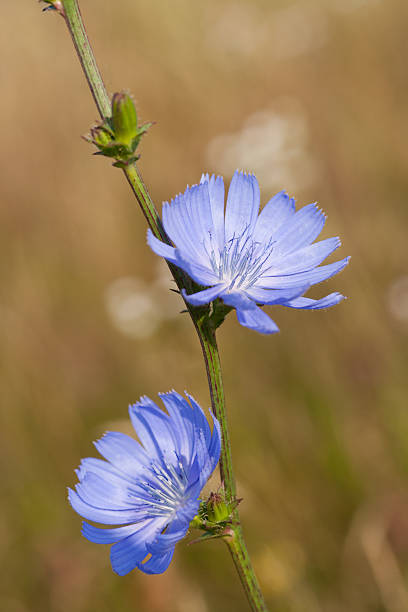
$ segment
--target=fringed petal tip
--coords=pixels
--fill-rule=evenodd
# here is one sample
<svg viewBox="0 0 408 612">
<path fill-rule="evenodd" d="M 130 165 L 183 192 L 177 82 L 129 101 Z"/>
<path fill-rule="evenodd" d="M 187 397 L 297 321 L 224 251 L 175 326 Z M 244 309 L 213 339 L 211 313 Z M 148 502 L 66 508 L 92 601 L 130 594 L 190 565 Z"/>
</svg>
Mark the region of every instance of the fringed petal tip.
<svg viewBox="0 0 408 612">
<path fill-rule="evenodd" d="M 337 292 L 328 295 L 323 298 L 317 300 L 305 297 L 300 297 L 289 301 L 283 304 L 283 305 L 291 308 L 309 310 L 317 310 L 329 308 L 336 305 L 347 298 L 343 295 Z"/>
</svg>

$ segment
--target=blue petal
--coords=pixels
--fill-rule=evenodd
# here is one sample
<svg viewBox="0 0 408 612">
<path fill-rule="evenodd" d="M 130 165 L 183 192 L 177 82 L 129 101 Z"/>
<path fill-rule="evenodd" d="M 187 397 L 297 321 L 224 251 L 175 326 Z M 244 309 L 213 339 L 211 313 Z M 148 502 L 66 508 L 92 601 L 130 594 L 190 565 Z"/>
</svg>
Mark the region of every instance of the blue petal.
<svg viewBox="0 0 408 612">
<path fill-rule="evenodd" d="M 185 392 L 193 408 L 191 412 L 195 428 L 199 431 L 202 431 L 205 439 L 206 444 L 207 448 L 211 439 L 211 432 L 209 424 L 205 415 L 201 407 L 189 393 Z"/>
<path fill-rule="evenodd" d="M 177 264 L 177 259 L 176 252 L 175 248 L 168 245 L 161 241 L 155 237 L 150 229 L 148 229 L 147 234 L 147 243 L 150 248 L 158 255 L 175 264 Z"/>
<path fill-rule="evenodd" d="M 243 309 L 241 310 L 250 309 L 254 309 L 256 306 L 255 302 L 245 295 L 243 291 L 239 292 L 225 293 L 222 297 L 224 303 L 237 309 Z"/>
<path fill-rule="evenodd" d="M 115 468 L 131 477 L 136 478 L 142 473 L 149 461 L 148 457 L 142 446 L 131 437 L 119 432 L 107 432 L 102 438 L 94 443 L 100 454 L 110 461 Z"/>
<path fill-rule="evenodd" d="M 225 218 L 225 242 L 241 236 L 246 232 L 250 235 L 254 229 L 258 214 L 260 201 L 260 197 L 259 186 L 256 177 L 252 175 L 248 175 L 237 170 L 234 174 L 229 189 L 227 200 Z"/>
<path fill-rule="evenodd" d="M 190 190 L 188 187 L 186 192 L 175 197 L 170 204 L 166 202 L 163 204 L 162 213 L 163 225 L 167 234 L 175 245 L 182 248 L 191 254 L 194 260 L 201 261 L 203 256 L 202 248 L 196 239 L 195 234 L 192 229 L 187 210 L 186 200 L 190 199 Z"/>
<path fill-rule="evenodd" d="M 303 309 L 321 309 L 330 307 L 335 305 L 342 301 L 346 297 L 341 294 L 337 292 L 330 294 L 325 297 L 318 300 L 302 297 L 284 303 L 284 305 L 292 308 Z"/>
<path fill-rule="evenodd" d="M 159 556 L 153 556 L 146 562 L 140 565 L 139 568 L 142 571 L 147 574 L 160 574 L 166 571 L 172 559 L 174 552 L 174 546 L 173 549 L 163 555 Z"/>
<path fill-rule="evenodd" d="M 186 203 L 186 207 L 189 218 L 194 239 L 198 241 L 203 254 L 203 261 L 207 261 L 209 252 L 214 248 L 215 230 L 212 215 L 212 209 L 210 201 L 209 184 L 200 184 L 192 187 L 190 191 L 190 197 Z"/>
<path fill-rule="evenodd" d="M 189 512 L 190 507 L 193 505 L 196 508 L 189 520 L 189 523 L 198 510 L 199 502 L 198 498 L 203 486 L 200 480 L 202 465 L 201 461 L 202 457 L 199 458 L 198 455 L 202 455 L 203 443 L 201 438 L 200 448 L 197 454 L 197 440 L 195 437 L 194 442 L 194 454 L 193 459 L 188 468 L 188 485 L 185 491 L 185 498 L 188 499 L 184 506 L 180 507 L 177 513 L 185 514 L 185 512 Z"/>
<path fill-rule="evenodd" d="M 223 296 L 223 301 L 229 305 L 234 306 L 237 311 L 237 317 L 240 324 L 255 330 L 261 333 L 269 334 L 278 332 L 279 329 L 269 316 L 259 308 L 256 305 L 250 298 L 241 293 L 230 293 Z"/>
<path fill-rule="evenodd" d="M 166 553 L 170 550 L 174 550 L 175 544 L 180 540 L 184 538 L 187 532 L 189 527 L 189 522 L 180 529 L 176 531 L 172 531 L 168 530 L 163 534 L 159 534 L 151 543 L 147 545 L 147 551 L 153 555 L 162 555 Z"/>
<path fill-rule="evenodd" d="M 164 455 L 169 458 L 174 458 L 176 449 L 178 449 L 178 445 L 179 439 L 172 425 L 171 419 L 151 400 L 147 396 L 143 396 L 137 403 L 129 407 L 129 414 L 133 425 L 139 438 L 150 457 L 155 457 L 160 460 Z"/>
<path fill-rule="evenodd" d="M 113 544 L 139 530 L 141 527 L 140 523 L 109 529 L 96 527 L 84 521 L 82 527 L 82 535 L 91 542 L 101 544 Z M 145 525 L 146 521 L 144 521 Z"/>
<path fill-rule="evenodd" d="M 222 283 L 198 292 L 191 294 L 186 293 L 185 289 L 182 289 L 182 295 L 185 300 L 189 303 L 195 306 L 201 306 L 207 304 L 211 302 L 221 295 L 225 289 L 225 285 L 226 284 Z"/>
<path fill-rule="evenodd" d="M 265 206 L 261 212 L 256 223 L 253 236 L 255 241 L 262 243 L 268 242 L 274 232 L 287 220 L 292 217 L 295 211 L 295 200 L 291 198 L 283 191 L 281 191 L 272 198 Z"/>
<path fill-rule="evenodd" d="M 122 472 L 106 461 L 98 458 L 89 457 L 82 460 L 80 465 L 76 472 L 79 480 L 83 480 L 87 473 L 93 473 L 107 480 L 113 484 L 125 486 L 128 484 L 135 484 L 135 478 L 128 474 Z"/>
<path fill-rule="evenodd" d="M 213 428 L 211 440 L 210 445 L 208 450 L 210 458 L 210 475 L 215 468 L 219 460 L 221 448 L 221 442 L 222 438 L 221 433 L 221 428 L 218 420 L 212 412 L 211 410 L 210 412 L 213 422 Z"/>
<path fill-rule="evenodd" d="M 205 470 L 205 467 L 209 461 L 208 449 L 206 443 L 203 432 L 200 430 L 196 430 L 195 439 L 195 452 L 198 470 L 191 470 L 191 476 L 189 479 L 189 484 L 188 493 L 190 497 L 197 497 L 203 485 L 201 484 L 202 478 L 202 474 Z M 208 480 L 208 476 L 204 479 L 204 483 Z M 193 477 L 193 472 L 194 474 L 194 480 Z"/>
<path fill-rule="evenodd" d="M 176 197 L 170 204 L 164 203 L 162 212 L 164 229 L 178 249 L 190 254 L 196 262 L 205 265 L 209 260 L 209 253 L 212 247 L 211 237 L 215 238 L 215 232 L 207 182 L 186 189 L 185 193 Z"/>
<path fill-rule="evenodd" d="M 265 289 L 255 286 L 245 290 L 246 295 L 257 303 L 266 305 L 277 304 L 283 304 L 289 300 L 294 299 L 300 296 L 308 290 L 310 286 L 308 285 L 303 285 L 303 286 L 279 290 Z"/>
<path fill-rule="evenodd" d="M 221 448 L 221 438 L 220 427 L 218 421 L 214 427 L 214 431 L 212 437 L 210 446 L 208 450 L 206 463 L 204 465 L 201 469 L 199 476 L 199 484 L 196 495 L 198 495 L 213 472 L 217 465 L 219 460 Z"/>
<path fill-rule="evenodd" d="M 214 226 L 215 234 L 219 250 L 222 251 L 225 242 L 224 202 L 225 194 L 223 178 L 220 176 L 215 177 L 213 174 L 210 179 L 208 175 L 202 175 L 201 182 L 207 182 L 208 186 Z"/>
<path fill-rule="evenodd" d="M 283 289 L 294 287 L 299 287 L 306 284 L 311 285 L 324 281 L 341 271 L 347 264 L 351 258 L 347 257 L 342 260 L 328 265 L 318 267 L 312 270 L 300 273 L 289 275 L 263 275 L 256 283 L 264 288 Z"/>
<path fill-rule="evenodd" d="M 118 486 L 107 479 L 93 473 L 88 472 L 80 483 L 76 484 L 76 491 L 83 501 L 97 508 L 117 510 L 133 510 L 131 501 L 128 492 L 130 486 L 122 483 Z"/>
<path fill-rule="evenodd" d="M 192 396 L 185 392 L 194 409 L 193 413 L 195 420 L 196 428 L 196 432 L 201 431 L 203 434 L 203 447 L 199 457 L 198 455 L 200 472 L 199 473 L 199 486 L 197 490 L 197 494 L 199 493 L 218 463 L 221 449 L 221 434 L 219 422 L 211 411 L 211 415 L 213 422 L 213 430 L 212 434 L 207 420 L 204 413 L 199 405 Z"/>
<path fill-rule="evenodd" d="M 146 546 L 147 542 L 151 541 L 165 526 L 163 519 L 153 519 L 144 524 L 143 528 L 114 544 L 111 549 L 110 555 L 112 567 L 115 572 L 120 575 L 125 575 L 135 568 L 140 567 L 143 561 L 148 554 Z"/>
<path fill-rule="evenodd" d="M 260 308 L 256 307 L 256 310 L 237 310 L 237 318 L 240 324 L 263 334 L 270 334 L 278 332 L 279 329 L 272 319 L 264 312 Z"/>
<path fill-rule="evenodd" d="M 211 266 L 209 258 L 205 266 L 193 260 L 191 253 L 177 249 L 178 266 L 185 270 L 191 278 L 201 285 L 206 286 L 219 284 L 220 280 L 218 276 L 214 272 Z"/>
<path fill-rule="evenodd" d="M 79 495 L 71 489 L 68 489 L 68 498 L 70 503 L 74 510 L 84 518 L 95 522 L 113 525 L 118 525 L 126 523 L 136 522 L 140 520 L 140 511 L 131 509 L 127 510 L 117 510 L 97 508 L 83 501 Z"/>
<path fill-rule="evenodd" d="M 289 255 L 284 255 L 276 259 L 271 258 L 271 266 L 268 273 L 272 274 L 272 267 L 279 275 L 288 274 L 293 274 L 310 270 L 318 265 L 335 250 L 339 247 L 341 243 L 339 237 L 334 237 L 312 244 L 300 249 Z"/>
<path fill-rule="evenodd" d="M 276 242 L 275 250 L 280 254 L 288 254 L 312 243 L 320 233 L 325 223 L 325 214 L 314 204 L 309 204 L 298 211 L 275 232 L 273 234 L 273 238 Z"/>
<path fill-rule="evenodd" d="M 174 391 L 171 392 L 159 394 L 172 420 L 174 429 L 179 433 L 180 439 L 180 455 L 186 459 L 190 463 L 193 454 L 194 446 L 194 428 L 191 405 L 180 395 Z"/>
</svg>

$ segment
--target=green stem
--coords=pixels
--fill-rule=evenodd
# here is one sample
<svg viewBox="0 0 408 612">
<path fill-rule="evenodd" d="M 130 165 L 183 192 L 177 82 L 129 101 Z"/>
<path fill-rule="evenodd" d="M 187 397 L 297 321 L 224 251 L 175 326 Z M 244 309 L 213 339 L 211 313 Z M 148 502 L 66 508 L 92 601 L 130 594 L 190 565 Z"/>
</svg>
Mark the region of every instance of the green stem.
<svg viewBox="0 0 408 612">
<path fill-rule="evenodd" d="M 222 444 L 220 460 L 220 474 L 222 483 L 227 496 L 228 501 L 233 501 L 236 497 L 236 485 L 232 467 L 231 446 L 229 436 L 225 406 L 225 400 L 220 361 L 215 332 L 208 317 L 205 317 L 196 324 L 196 328 L 203 352 L 211 397 L 211 401 L 214 413 L 219 421 L 222 434 Z"/>
<path fill-rule="evenodd" d="M 130 186 L 140 206 L 148 224 L 155 236 L 160 239 L 169 244 L 171 244 L 162 226 L 160 217 L 137 169 L 135 163 L 126 167 L 123 171 Z"/>
<path fill-rule="evenodd" d="M 63 0 L 64 14 L 63 14 L 70 33 L 83 70 L 96 105 L 102 119 L 111 116 L 111 102 L 106 90 L 102 77 L 99 70 L 87 35 L 77 0 Z M 168 240 L 161 226 L 159 215 L 152 201 L 135 165 L 131 165 L 123 171 L 141 207 L 147 221 L 154 234 L 159 238 L 168 242 Z"/>
<path fill-rule="evenodd" d="M 227 500 L 231 501 L 236 499 L 236 487 L 232 464 L 231 447 L 229 436 L 225 406 L 225 401 L 219 353 L 217 345 L 215 331 L 211 326 L 211 322 L 208 318 L 204 318 L 202 323 L 195 323 L 201 344 L 205 362 L 210 391 L 213 410 L 220 423 L 223 441 L 220 460 L 220 474 Z M 267 608 L 249 556 L 240 522 L 237 507 L 232 514 L 232 522 L 229 535 L 223 538 L 228 547 L 251 608 L 255 612 L 267 612 Z"/>
<path fill-rule="evenodd" d="M 232 465 L 231 448 L 227 424 L 220 360 L 216 341 L 215 330 L 208 316 L 208 309 L 194 308 L 185 303 L 196 329 L 202 349 L 206 368 L 213 412 L 220 423 L 222 438 L 222 445 L 220 461 L 220 473 L 227 499 L 233 501 L 236 497 L 236 488 Z M 87 36 L 80 12 L 77 0 L 62 0 L 64 11 L 63 15 L 70 33 L 93 97 L 102 119 L 111 115 L 111 102 L 107 93 Z M 251 607 L 254 612 L 267 612 L 266 606 L 247 552 L 237 509 L 235 509 L 232 517 L 231 534 L 224 538 L 228 546 Z M 124 169 L 125 176 L 138 202 L 149 225 L 156 237 L 170 243 L 162 226 L 159 215 L 135 165 L 133 164 Z M 193 281 L 182 271 L 173 265 L 169 266 L 180 292 L 182 288 L 191 289 Z"/>
<path fill-rule="evenodd" d="M 71 36 L 90 89 L 101 118 L 110 116 L 111 103 L 98 68 L 82 19 L 78 3 L 76 0 L 63 0 L 62 3 L 64 10 L 64 17 L 68 26 Z"/>
<path fill-rule="evenodd" d="M 268 612 L 258 581 L 252 566 L 243 535 L 242 528 L 238 524 L 232 527 L 233 535 L 224 539 L 230 551 L 234 563 L 247 597 L 249 603 L 253 612 Z"/>
</svg>

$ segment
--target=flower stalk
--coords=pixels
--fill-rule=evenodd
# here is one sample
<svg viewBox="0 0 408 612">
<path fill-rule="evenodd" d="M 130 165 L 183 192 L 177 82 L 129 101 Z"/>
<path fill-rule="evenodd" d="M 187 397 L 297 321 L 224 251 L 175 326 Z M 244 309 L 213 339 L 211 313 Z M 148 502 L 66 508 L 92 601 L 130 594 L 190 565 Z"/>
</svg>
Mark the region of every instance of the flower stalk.
<svg viewBox="0 0 408 612">
<path fill-rule="evenodd" d="M 202 349 L 206 368 L 213 412 L 219 421 L 222 435 L 222 444 L 220 462 L 220 474 L 227 502 L 232 503 L 236 498 L 236 488 L 232 465 L 231 449 L 226 417 L 224 392 L 222 380 L 220 360 L 216 340 L 216 322 L 211 316 L 209 307 L 194 307 L 186 302 L 186 306 L 196 329 Z M 77 0 L 62 0 L 63 16 L 70 33 L 89 87 L 102 120 L 111 117 L 111 102 L 107 93 L 87 36 Z M 266 612 L 267 609 L 248 554 L 241 528 L 237 507 L 233 505 L 230 528 L 224 539 L 228 546 L 251 608 L 255 612 Z M 162 226 L 160 218 L 134 162 L 122 168 L 128 182 L 154 235 L 165 243 L 171 244 Z M 169 268 L 180 291 L 184 288 L 189 294 L 195 283 L 179 268 L 169 263 Z"/>
</svg>

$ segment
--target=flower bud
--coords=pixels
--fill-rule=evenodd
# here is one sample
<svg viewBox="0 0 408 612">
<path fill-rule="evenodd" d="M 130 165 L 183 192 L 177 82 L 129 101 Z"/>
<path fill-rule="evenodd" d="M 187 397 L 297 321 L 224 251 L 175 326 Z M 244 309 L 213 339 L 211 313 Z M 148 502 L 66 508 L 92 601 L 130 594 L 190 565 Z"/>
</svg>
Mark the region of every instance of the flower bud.
<svg viewBox="0 0 408 612">
<path fill-rule="evenodd" d="M 230 514 L 230 511 L 222 496 L 217 493 L 211 493 L 209 498 L 207 502 L 207 510 L 208 520 L 214 523 L 220 523 L 227 520 Z"/>
<path fill-rule="evenodd" d="M 138 136 L 137 115 L 134 103 L 131 97 L 127 94 L 122 92 L 123 93 L 114 93 L 112 100 L 112 125 L 116 141 L 130 147 L 135 138 Z"/>
<path fill-rule="evenodd" d="M 108 145 L 112 142 L 112 137 L 109 133 L 108 130 L 101 125 L 91 128 L 91 135 L 92 141 L 98 148 L 102 149 Z"/>
</svg>

